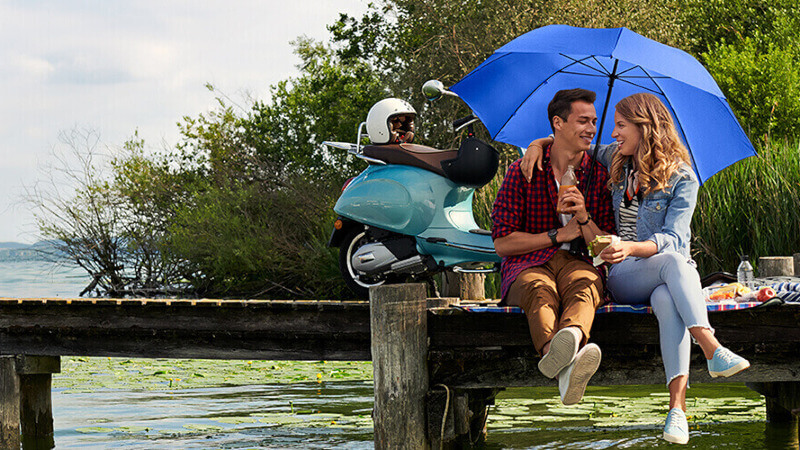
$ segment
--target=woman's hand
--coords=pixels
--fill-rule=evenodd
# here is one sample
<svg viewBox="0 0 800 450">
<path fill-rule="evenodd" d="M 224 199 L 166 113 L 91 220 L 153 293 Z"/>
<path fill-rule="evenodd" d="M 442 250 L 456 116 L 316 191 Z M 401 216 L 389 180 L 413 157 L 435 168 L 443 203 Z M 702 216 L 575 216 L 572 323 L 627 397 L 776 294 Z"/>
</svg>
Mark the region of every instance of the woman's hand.
<svg viewBox="0 0 800 450">
<path fill-rule="evenodd" d="M 530 182 L 533 174 L 534 168 L 538 169 L 539 171 L 543 170 L 542 165 L 542 161 L 544 152 L 543 150 L 544 146 L 552 143 L 553 139 L 549 137 L 545 138 L 539 138 L 530 143 L 521 162 L 520 168 L 525 179 Z"/>
<path fill-rule="evenodd" d="M 615 264 L 619 263 L 632 254 L 634 242 L 629 241 L 618 241 L 620 242 L 609 244 L 598 256 L 604 261 L 611 264 Z"/>
</svg>

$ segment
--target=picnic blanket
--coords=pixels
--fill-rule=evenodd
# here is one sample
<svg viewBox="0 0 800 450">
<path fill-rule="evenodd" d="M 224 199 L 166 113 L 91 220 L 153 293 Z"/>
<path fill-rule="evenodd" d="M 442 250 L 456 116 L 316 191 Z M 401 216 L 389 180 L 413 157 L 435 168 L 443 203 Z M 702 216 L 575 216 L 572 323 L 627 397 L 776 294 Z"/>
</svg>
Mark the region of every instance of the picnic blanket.
<svg viewBox="0 0 800 450">
<path fill-rule="evenodd" d="M 800 303 L 800 283 L 796 282 L 783 282 L 769 285 L 776 293 L 776 297 L 787 303 Z M 628 305 L 609 303 L 599 308 L 596 312 L 597 314 L 617 312 L 652 314 L 652 307 L 645 305 Z M 710 302 L 706 304 L 707 310 L 711 312 L 725 311 L 746 309 L 761 305 L 761 302 L 746 302 L 738 303 L 731 301 L 726 302 Z M 505 313 L 523 313 L 522 308 L 511 306 L 473 305 L 463 305 L 459 307 L 465 311 L 476 312 Z"/>
</svg>

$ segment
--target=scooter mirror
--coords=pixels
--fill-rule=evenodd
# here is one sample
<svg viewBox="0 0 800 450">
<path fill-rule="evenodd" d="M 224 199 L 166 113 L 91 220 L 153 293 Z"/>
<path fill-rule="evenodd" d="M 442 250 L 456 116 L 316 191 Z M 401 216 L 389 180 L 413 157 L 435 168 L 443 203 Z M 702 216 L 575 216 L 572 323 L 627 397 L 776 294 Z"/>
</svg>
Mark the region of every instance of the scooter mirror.
<svg viewBox="0 0 800 450">
<path fill-rule="evenodd" d="M 430 101 L 434 101 L 439 99 L 440 97 L 448 92 L 445 88 L 442 82 L 438 80 L 428 80 L 423 84 L 422 88 L 422 92 L 426 99 Z"/>
</svg>

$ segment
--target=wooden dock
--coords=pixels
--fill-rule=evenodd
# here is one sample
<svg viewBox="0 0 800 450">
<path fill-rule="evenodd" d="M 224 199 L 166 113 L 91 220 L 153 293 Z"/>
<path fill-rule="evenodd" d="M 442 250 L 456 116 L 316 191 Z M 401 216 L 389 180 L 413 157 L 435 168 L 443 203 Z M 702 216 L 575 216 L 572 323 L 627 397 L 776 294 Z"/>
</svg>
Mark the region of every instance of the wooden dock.
<svg viewBox="0 0 800 450">
<path fill-rule="evenodd" d="M 498 391 L 504 387 L 554 385 L 539 374 L 524 315 L 467 312 L 444 299 L 426 299 L 424 285 L 409 284 L 373 288 L 371 302 L 219 300 L 86 299 L 0 299 L 0 448 L 19 448 L 20 438 L 27 448 L 48 448 L 53 445 L 50 394 L 51 374 L 59 371 L 59 356 L 88 356 L 174 358 L 307 360 L 373 360 L 375 379 L 375 448 L 422 448 L 441 444 L 466 445 L 484 437 L 487 408 Z M 751 369 L 730 379 L 710 379 L 699 351 L 693 357 L 691 380 L 695 382 L 745 382 L 767 396 L 768 421 L 797 421 L 790 411 L 800 408 L 800 305 L 779 306 L 710 314 L 719 340 L 751 360 Z M 664 378 L 655 316 L 645 314 L 613 313 L 597 315 L 591 338 L 603 349 L 603 362 L 591 385 L 660 384 Z"/>
</svg>

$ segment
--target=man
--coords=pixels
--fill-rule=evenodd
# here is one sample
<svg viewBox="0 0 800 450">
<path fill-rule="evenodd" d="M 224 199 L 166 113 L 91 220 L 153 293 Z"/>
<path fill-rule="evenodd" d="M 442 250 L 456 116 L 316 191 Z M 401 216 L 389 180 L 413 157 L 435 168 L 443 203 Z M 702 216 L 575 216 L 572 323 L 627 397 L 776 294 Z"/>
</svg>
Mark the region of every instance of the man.
<svg viewBox="0 0 800 450">
<path fill-rule="evenodd" d="M 602 303 L 604 290 L 601 275 L 584 253 L 570 252 L 570 242 L 581 237 L 587 242 L 615 228 L 607 175 L 601 164 L 596 164 L 588 188 L 591 159 L 586 153 L 596 133 L 595 93 L 582 89 L 558 91 L 548 106 L 548 115 L 554 135 L 553 145 L 545 149 L 542 171 L 535 171 L 530 183 L 526 182 L 519 168 L 519 160 L 510 165 L 492 210 L 493 237 L 497 253 L 502 257 L 502 304 L 521 307 L 526 313 L 534 346 L 542 356 L 539 365 L 540 371 L 549 378 L 557 377 L 563 404 L 576 404 L 582 397 L 589 380 L 599 366 L 601 353 L 597 345 L 587 343 L 596 308 Z M 579 185 L 559 192 L 560 181 L 570 165 L 574 167 Z"/>
</svg>

